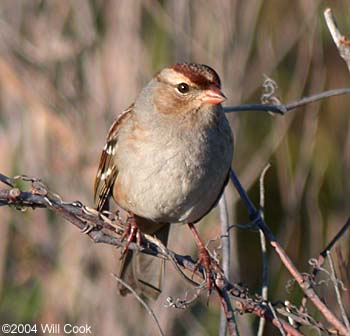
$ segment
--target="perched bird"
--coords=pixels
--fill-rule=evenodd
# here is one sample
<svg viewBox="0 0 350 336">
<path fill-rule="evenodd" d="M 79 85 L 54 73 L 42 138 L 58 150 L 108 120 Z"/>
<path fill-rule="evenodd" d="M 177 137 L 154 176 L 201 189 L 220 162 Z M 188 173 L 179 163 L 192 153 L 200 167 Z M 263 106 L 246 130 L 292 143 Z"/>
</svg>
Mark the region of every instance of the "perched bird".
<svg viewBox="0 0 350 336">
<path fill-rule="evenodd" d="M 227 183 L 233 152 L 233 135 L 228 121 L 220 104 L 226 99 L 222 92 L 220 79 L 216 72 L 207 65 L 188 63 L 180 63 L 163 69 L 144 87 L 132 105 L 119 116 L 109 130 L 105 146 L 102 153 L 94 187 L 95 203 L 98 210 L 108 209 L 109 200 L 111 196 L 119 206 L 133 215 L 133 229 L 137 228 L 142 232 L 154 235 L 166 245 L 168 238 L 170 223 L 187 223 L 194 234 L 199 248 L 199 259 L 204 265 L 209 279 L 209 256 L 193 224 L 197 222 L 216 205 Z M 164 267 L 164 260 L 128 250 L 124 255 L 121 267 L 120 276 L 139 293 L 155 299 L 160 293 Z M 128 291 L 122 285 L 119 291 L 125 295 Z"/>
</svg>

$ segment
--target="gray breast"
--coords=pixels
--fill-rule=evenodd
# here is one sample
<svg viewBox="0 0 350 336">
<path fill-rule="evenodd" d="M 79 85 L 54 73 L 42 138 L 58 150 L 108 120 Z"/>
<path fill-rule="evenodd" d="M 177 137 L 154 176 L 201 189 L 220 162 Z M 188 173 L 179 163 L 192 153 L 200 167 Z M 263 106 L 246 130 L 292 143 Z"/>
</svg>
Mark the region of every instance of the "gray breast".
<svg viewBox="0 0 350 336">
<path fill-rule="evenodd" d="M 118 160 L 120 182 L 127 193 L 127 204 L 121 205 L 137 215 L 160 222 L 194 222 L 201 218 L 212 206 L 222 189 L 231 163 L 233 150 L 232 135 L 227 119 L 223 115 L 216 127 L 203 129 L 194 136 L 193 129 L 176 136 L 170 132 L 151 132 L 141 141 L 134 143 L 132 149 L 123 155 L 123 161 Z M 122 141 L 118 146 L 123 147 Z"/>
</svg>

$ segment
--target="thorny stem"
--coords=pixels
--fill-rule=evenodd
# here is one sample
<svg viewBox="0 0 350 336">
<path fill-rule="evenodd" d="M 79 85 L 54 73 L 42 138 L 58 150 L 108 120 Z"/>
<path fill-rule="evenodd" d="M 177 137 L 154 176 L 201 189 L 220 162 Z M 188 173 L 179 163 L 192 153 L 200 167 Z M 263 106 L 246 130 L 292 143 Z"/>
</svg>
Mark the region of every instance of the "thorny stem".
<svg viewBox="0 0 350 336">
<path fill-rule="evenodd" d="M 36 188 L 35 183 L 39 180 L 29 179 L 32 183 L 32 187 L 30 191 L 22 191 L 14 186 L 13 180 L 5 176 L 0 174 L 0 180 L 12 188 L 10 189 L 4 189 L 0 188 L 0 205 L 6 205 L 23 208 L 47 208 L 55 212 L 63 217 L 89 236 L 96 243 L 104 243 L 121 248 L 125 246 L 125 242 L 121 242 L 121 237 L 123 234 L 125 226 L 115 214 L 105 212 L 100 213 L 95 210 L 84 205 L 78 201 L 70 203 L 65 202 L 57 195 L 51 193 L 41 184 L 40 188 Z M 277 327 L 279 323 L 274 317 L 270 310 L 267 306 L 262 304 L 258 296 L 251 295 L 246 288 L 236 284 L 230 283 L 220 271 L 213 269 L 215 284 L 218 288 L 224 292 L 229 293 L 232 298 L 239 306 L 238 311 L 252 313 L 257 316 L 264 317 L 269 320 Z M 172 261 L 182 276 L 182 268 L 193 273 L 196 268 L 196 262 L 190 257 L 177 254 L 166 248 L 156 238 L 146 235 L 142 235 L 141 244 L 141 248 L 134 243 L 129 244 L 129 249 L 135 250 Z M 281 320 L 282 327 L 292 336 L 300 336 L 302 334 L 285 321 Z M 197 277 L 204 279 L 204 275 L 201 269 L 195 272 Z M 230 302 L 226 301 L 226 311 L 231 311 Z M 229 324 L 232 331 L 233 320 L 228 315 Z M 199 286 L 199 282 L 189 281 L 193 285 Z M 219 287 L 217 283 L 218 279 L 222 282 Z M 16 177 L 20 179 L 25 177 Z M 222 298 L 226 299 L 224 295 Z"/>
<path fill-rule="evenodd" d="M 300 273 L 284 250 L 279 243 L 261 216 L 260 212 L 257 211 L 233 170 L 232 168 L 230 174 L 233 183 L 245 204 L 248 210 L 250 217 L 263 232 L 265 236 L 269 241 L 271 245 L 275 250 L 282 262 L 299 285 L 309 299 L 317 308 L 329 323 L 331 323 L 340 333 L 345 335 L 347 331 L 345 327 L 328 307 L 323 302 L 319 297 L 308 280 Z"/>
</svg>

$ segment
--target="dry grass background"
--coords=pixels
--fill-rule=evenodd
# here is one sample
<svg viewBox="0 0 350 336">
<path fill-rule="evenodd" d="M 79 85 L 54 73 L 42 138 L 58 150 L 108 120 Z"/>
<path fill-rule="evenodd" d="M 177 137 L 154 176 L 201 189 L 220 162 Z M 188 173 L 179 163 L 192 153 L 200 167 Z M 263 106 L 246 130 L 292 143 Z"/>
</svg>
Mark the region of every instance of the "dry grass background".
<svg viewBox="0 0 350 336">
<path fill-rule="evenodd" d="M 350 31 L 350 7 L 348 1 L 212 0 L 180 1 L 16 0 L 1 0 L 0 5 L 0 171 L 10 176 L 21 173 L 41 177 L 50 188 L 68 200 L 80 200 L 92 205 L 92 184 L 102 146 L 109 126 L 119 112 L 130 104 L 141 87 L 161 67 L 177 61 L 193 61 L 209 64 L 220 72 L 229 104 L 259 101 L 264 73 L 278 81 L 282 101 L 288 101 L 330 88 L 349 86 L 349 73 L 341 60 L 326 28 L 322 13 L 326 6 L 332 7 L 342 31 Z M 308 271 L 307 259 L 317 256 L 328 240 L 349 216 L 350 176 L 350 136 L 349 97 L 342 96 L 308 106 L 285 117 L 273 117 L 263 112 L 246 112 L 230 116 L 235 135 L 236 149 L 233 164 L 254 200 L 258 200 L 257 178 L 268 161 L 273 164 L 266 179 L 266 219 L 301 270 Z M 118 253 L 110 246 L 96 246 L 71 225 L 43 210 L 21 212 L 0 208 L 0 322 L 61 323 L 87 323 L 92 326 L 94 335 L 155 335 L 154 325 L 133 297 L 122 299 L 116 293 L 116 283 L 111 275 Z M 158 317 L 166 335 L 216 335 L 218 328 L 219 304 L 213 296 L 208 307 L 205 298 L 196 302 L 189 310 L 179 311 L 162 307 L 168 296 L 183 297 L 187 286 L 168 265 L 164 291 L 159 300 L 151 305 Z M 246 283 L 252 290 L 259 291 L 261 266 L 257 233 L 233 230 L 232 279 Z M 272 252 L 270 258 L 270 295 L 273 300 L 289 299 L 298 304 L 301 294 L 297 290 L 287 291 L 286 286 L 289 276 Z M 195 255 L 195 245 L 187 227 L 175 225 L 169 246 L 178 252 Z M 227 192 L 232 223 L 248 223 L 246 212 L 231 186 Z M 208 239 L 219 235 L 218 213 L 214 210 L 199 226 L 203 238 Z M 254 335 L 255 318 L 241 317 L 241 335 Z M 343 240 L 343 254 L 349 259 L 349 238 Z M 330 287 L 321 288 L 331 305 L 333 299 Z M 277 331 L 267 330 L 266 335 L 274 335 Z"/>
</svg>

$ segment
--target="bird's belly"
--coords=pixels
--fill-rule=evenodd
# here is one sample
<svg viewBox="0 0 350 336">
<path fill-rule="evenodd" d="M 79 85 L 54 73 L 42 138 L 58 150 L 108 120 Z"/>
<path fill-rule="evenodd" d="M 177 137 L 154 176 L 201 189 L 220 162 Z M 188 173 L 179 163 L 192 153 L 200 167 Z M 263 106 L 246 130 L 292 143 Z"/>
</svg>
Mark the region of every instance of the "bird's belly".
<svg viewBox="0 0 350 336">
<path fill-rule="evenodd" d="M 128 161 L 125 165 L 126 169 L 121 169 L 118 176 L 115 197 L 117 202 L 125 209 L 145 218 L 160 222 L 195 222 L 205 214 L 215 202 L 221 191 L 227 175 L 231 160 L 231 154 L 225 155 L 216 148 L 209 148 L 198 146 L 198 148 L 189 147 L 173 146 L 160 151 L 155 149 L 143 147 L 142 153 L 138 152 L 135 156 L 129 152 Z M 226 150 L 232 152 L 232 148 L 227 143 Z M 118 189 L 123 190 L 124 195 L 118 195 Z"/>
</svg>

